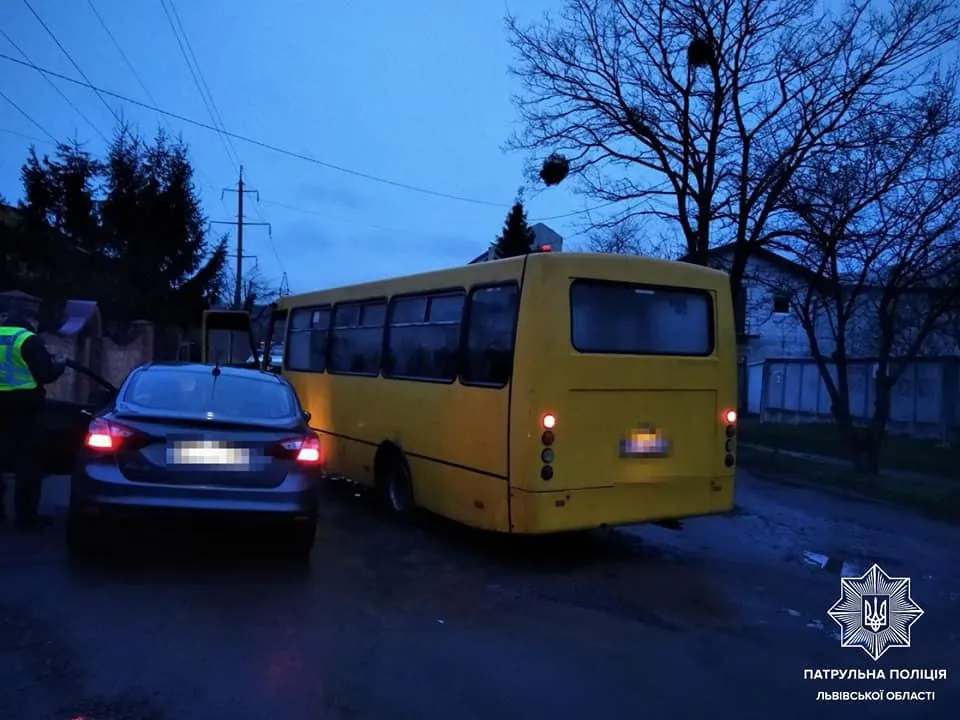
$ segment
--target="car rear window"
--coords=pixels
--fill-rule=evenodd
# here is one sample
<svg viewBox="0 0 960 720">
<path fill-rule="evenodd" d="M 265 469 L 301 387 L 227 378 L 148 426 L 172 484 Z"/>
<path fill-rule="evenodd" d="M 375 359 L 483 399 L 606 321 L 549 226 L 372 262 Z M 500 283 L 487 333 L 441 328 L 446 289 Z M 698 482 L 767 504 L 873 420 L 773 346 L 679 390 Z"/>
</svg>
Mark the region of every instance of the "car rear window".
<svg viewBox="0 0 960 720">
<path fill-rule="evenodd" d="M 207 371 L 159 369 L 146 369 L 134 374 L 123 396 L 123 401 L 141 411 L 173 412 L 179 414 L 221 419 L 253 421 L 260 420 L 280 420 L 297 417 L 298 408 L 293 391 L 286 385 L 271 379 L 264 379 L 255 374 L 241 375 L 223 373 L 217 377 Z"/>
<path fill-rule="evenodd" d="M 704 356 L 713 353 L 714 337 L 714 317 L 711 293 L 702 290 L 586 280 L 572 282 L 570 295 L 571 311 L 571 336 L 573 347 L 582 353 L 688 356 Z"/>
</svg>

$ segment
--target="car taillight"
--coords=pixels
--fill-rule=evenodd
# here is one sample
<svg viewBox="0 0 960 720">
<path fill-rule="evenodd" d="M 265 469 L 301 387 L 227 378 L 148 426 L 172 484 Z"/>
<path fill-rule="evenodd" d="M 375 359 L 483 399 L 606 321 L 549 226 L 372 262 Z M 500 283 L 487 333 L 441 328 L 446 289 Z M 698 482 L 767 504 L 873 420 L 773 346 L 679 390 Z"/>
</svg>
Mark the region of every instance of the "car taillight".
<svg viewBox="0 0 960 720">
<path fill-rule="evenodd" d="M 150 441 L 147 436 L 133 429 L 118 423 L 108 421 L 101 418 L 96 418 L 89 423 L 85 444 L 88 449 L 100 452 L 114 452 L 122 447 L 132 449 L 144 446 Z"/>
<path fill-rule="evenodd" d="M 316 465 L 322 462 L 321 446 L 319 438 L 313 435 L 293 438 L 279 442 L 275 445 L 271 454 L 275 457 L 286 459 L 293 459 L 299 463 L 306 465 Z"/>
<path fill-rule="evenodd" d="M 310 436 L 304 439 L 303 443 L 299 449 L 296 458 L 297 462 L 304 464 L 316 464 L 321 461 L 320 442 L 318 438 Z"/>
</svg>

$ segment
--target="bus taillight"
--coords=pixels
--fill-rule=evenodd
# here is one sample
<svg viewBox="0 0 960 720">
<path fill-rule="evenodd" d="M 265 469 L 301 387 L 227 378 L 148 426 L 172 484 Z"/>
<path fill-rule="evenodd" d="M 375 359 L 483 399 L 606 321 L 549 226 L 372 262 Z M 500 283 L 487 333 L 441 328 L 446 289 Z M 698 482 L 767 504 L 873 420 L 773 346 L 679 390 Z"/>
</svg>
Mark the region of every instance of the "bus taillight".
<svg viewBox="0 0 960 720">
<path fill-rule="evenodd" d="M 725 432 L 727 439 L 725 443 L 725 455 L 724 462 L 726 467 L 730 468 L 735 464 L 734 445 L 734 438 L 736 434 L 736 424 L 738 416 L 737 411 L 733 409 L 729 409 L 724 412 L 723 418 L 726 424 Z"/>
<path fill-rule="evenodd" d="M 552 480 L 554 473 L 554 469 L 552 466 L 555 456 L 555 452 L 550 446 L 554 443 L 555 437 L 553 429 L 556 424 L 556 418 L 554 414 L 550 413 L 545 413 L 541 419 L 541 424 L 544 430 L 541 436 L 541 442 L 545 446 L 540 455 L 542 466 L 540 472 L 540 476 L 542 480 L 547 481 Z"/>
</svg>

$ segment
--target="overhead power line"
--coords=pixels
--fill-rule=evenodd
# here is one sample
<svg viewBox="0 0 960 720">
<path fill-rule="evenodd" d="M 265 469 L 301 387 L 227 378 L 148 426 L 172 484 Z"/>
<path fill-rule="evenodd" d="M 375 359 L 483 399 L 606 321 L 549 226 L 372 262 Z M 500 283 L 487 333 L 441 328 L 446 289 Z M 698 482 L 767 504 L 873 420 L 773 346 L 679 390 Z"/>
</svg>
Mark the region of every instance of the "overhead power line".
<svg viewBox="0 0 960 720">
<path fill-rule="evenodd" d="M 192 79 L 223 146 L 230 163 L 239 168 L 240 163 L 236 153 L 224 131 L 219 115 L 194 54 L 172 2 L 168 6 L 168 0 L 159 0 L 184 60 L 191 75 Z"/>
<path fill-rule="evenodd" d="M 124 63 L 136 80 L 147 98 L 154 104 L 157 102 L 150 92 L 140 75 L 122 48 L 122 47 L 99 12 L 93 0 L 87 0 L 88 5 L 95 16 L 102 29 L 108 37 L 122 59 Z"/>
<path fill-rule="evenodd" d="M 197 74 L 209 100 L 215 117 L 217 126 L 222 130 L 226 127 L 225 123 L 209 86 L 206 80 L 200 64 L 190 42 L 189 36 L 184 27 L 182 22 L 174 0 L 166 0 L 172 13 L 191 58 L 197 71 Z M 227 135 L 226 140 L 237 163 L 240 164 L 241 160 L 230 138 Z"/>
<path fill-rule="evenodd" d="M 298 159 L 345 174 L 363 178 L 371 181 L 420 193 L 468 203 L 493 207 L 510 208 L 511 204 L 477 199 L 433 190 L 381 177 L 328 162 L 260 140 L 226 130 L 223 133 L 234 139 L 280 154 Z M 96 86 L 88 81 L 82 81 L 19 59 L 0 53 L 0 58 L 23 66 L 32 68 L 45 74 L 98 92 L 104 95 L 118 99 L 131 104 L 178 120 L 187 124 L 206 129 L 213 132 L 218 132 L 217 128 L 209 124 L 128 97 Z"/>
<path fill-rule="evenodd" d="M 0 128 L 0 133 L 3 133 L 15 136 L 38 143 L 47 144 L 57 144 L 48 139 L 41 138 L 14 130 L 6 128 Z"/>
<path fill-rule="evenodd" d="M 28 113 L 1 90 L 0 91 L 0 97 L 8 103 L 38 129 L 48 137 L 56 144 L 57 142 L 56 138 Z"/>
<path fill-rule="evenodd" d="M 109 141 L 105 135 L 76 105 L 47 75 L 41 73 L 41 76 L 81 118 L 102 138 L 105 143 Z M 31 63 L 33 62 L 27 54 L 4 30 L 0 29 L 0 33 L 17 51 L 27 62 Z"/>
<path fill-rule="evenodd" d="M 43 20 L 33 7 L 29 0 L 23 0 L 24 3 L 36 19 L 59 48 L 75 69 L 98 95 L 98 97 L 114 118 L 118 125 L 121 124 L 120 118 L 114 110 L 106 101 L 99 90 L 93 85 L 80 67 L 47 24 Z"/>
<path fill-rule="evenodd" d="M 379 176 L 332 163 L 264 141 L 224 129 L 223 134 L 240 141 L 272 152 L 297 159 L 344 174 L 361 178 L 377 183 L 418 193 L 476 205 L 501 208 L 510 208 L 512 203 L 497 202 L 443 192 Z M 102 94 L 177 120 L 186 124 L 205 129 L 217 133 L 218 129 L 212 125 L 93 85 L 88 81 L 82 81 L 16 58 L 0 52 L 0 59 L 33 69 L 46 75 L 83 87 L 96 91 Z M 614 204 L 610 202 L 577 211 L 535 219 L 535 221 L 554 220 L 583 215 Z"/>
<path fill-rule="evenodd" d="M 324 211 L 313 208 L 307 208 L 282 202 L 270 200 L 261 200 L 262 204 L 269 205 L 288 210 L 352 223 L 390 232 L 401 232 L 397 229 L 358 221 L 341 217 L 334 216 Z M 611 201 L 587 209 L 549 216 L 531 218 L 528 222 L 533 223 L 545 222 L 583 215 L 596 210 L 615 205 L 619 201 Z M 408 230 L 402 232 L 420 233 L 421 231 Z"/>
<path fill-rule="evenodd" d="M 106 21 L 97 9 L 94 0 L 87 0 L 89 6 L 91 10 L 96 17 L 101 27 L 105 33 L 110 39 L 113 45 L 125 64 L 137 81 L 146 96 L 154 105 L 158 104 L 155 98 L 132 62 L 123 49 L 120 43 L 109 27 Z M 204 176 L 199 168 L 195 168 L 196 175 L 203 181 L 202 183 L 212 188 L 216 189 Z M 44 75 L 44 79 L 53 84 L 49 78 Z M 161 126 L 167 129 L 165 124 L 161 121 Z"/>
</svg>

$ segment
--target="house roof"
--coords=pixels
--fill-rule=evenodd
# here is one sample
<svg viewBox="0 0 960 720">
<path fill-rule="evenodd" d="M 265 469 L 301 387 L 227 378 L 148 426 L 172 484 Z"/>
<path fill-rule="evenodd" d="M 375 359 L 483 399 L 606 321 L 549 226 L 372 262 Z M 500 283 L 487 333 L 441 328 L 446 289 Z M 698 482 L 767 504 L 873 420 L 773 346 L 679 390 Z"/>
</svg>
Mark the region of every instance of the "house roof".
<svg viewBox="0 0 960 720">
<path fill-rule="evenodd" d="M 751 259 L 759 259 L 774 266 L 783 272 L 803 280 L 811 285 L 819 285 L 822 289 L 831 283 L 829 278 L 819 274 L 805 266 L 781 255 L 766 247 L 761 246 L 752 248 L 750 252 Z M 867 281 L 863 282 L 857 277 L 840 275 L 839 284 L 844 287 L 856 286 L 867 288 L 879 289 L 884 286 L 880 283 Z M 735 243 L 727 243 L 710 249 L 708 253 L 708 259 L 726 256 L 732 253 L 735 247 Z M 906 292 L 926 292 L 937 287 L 934 283 L 927 287 L 914 287 L 906 288 Z"/>
<path fill-rule="evenodd" d="M 765 247 L 761 246 L 750 249 L 750 258 L 759 259 L 772 264 L 782 271 L 806 278 L 821 277 L 808 268 Z M 708 258 L 717 258 L 732 254 L 737 244 L 732 242 L 711 248 L 708 252 Z"/>
</svg>

